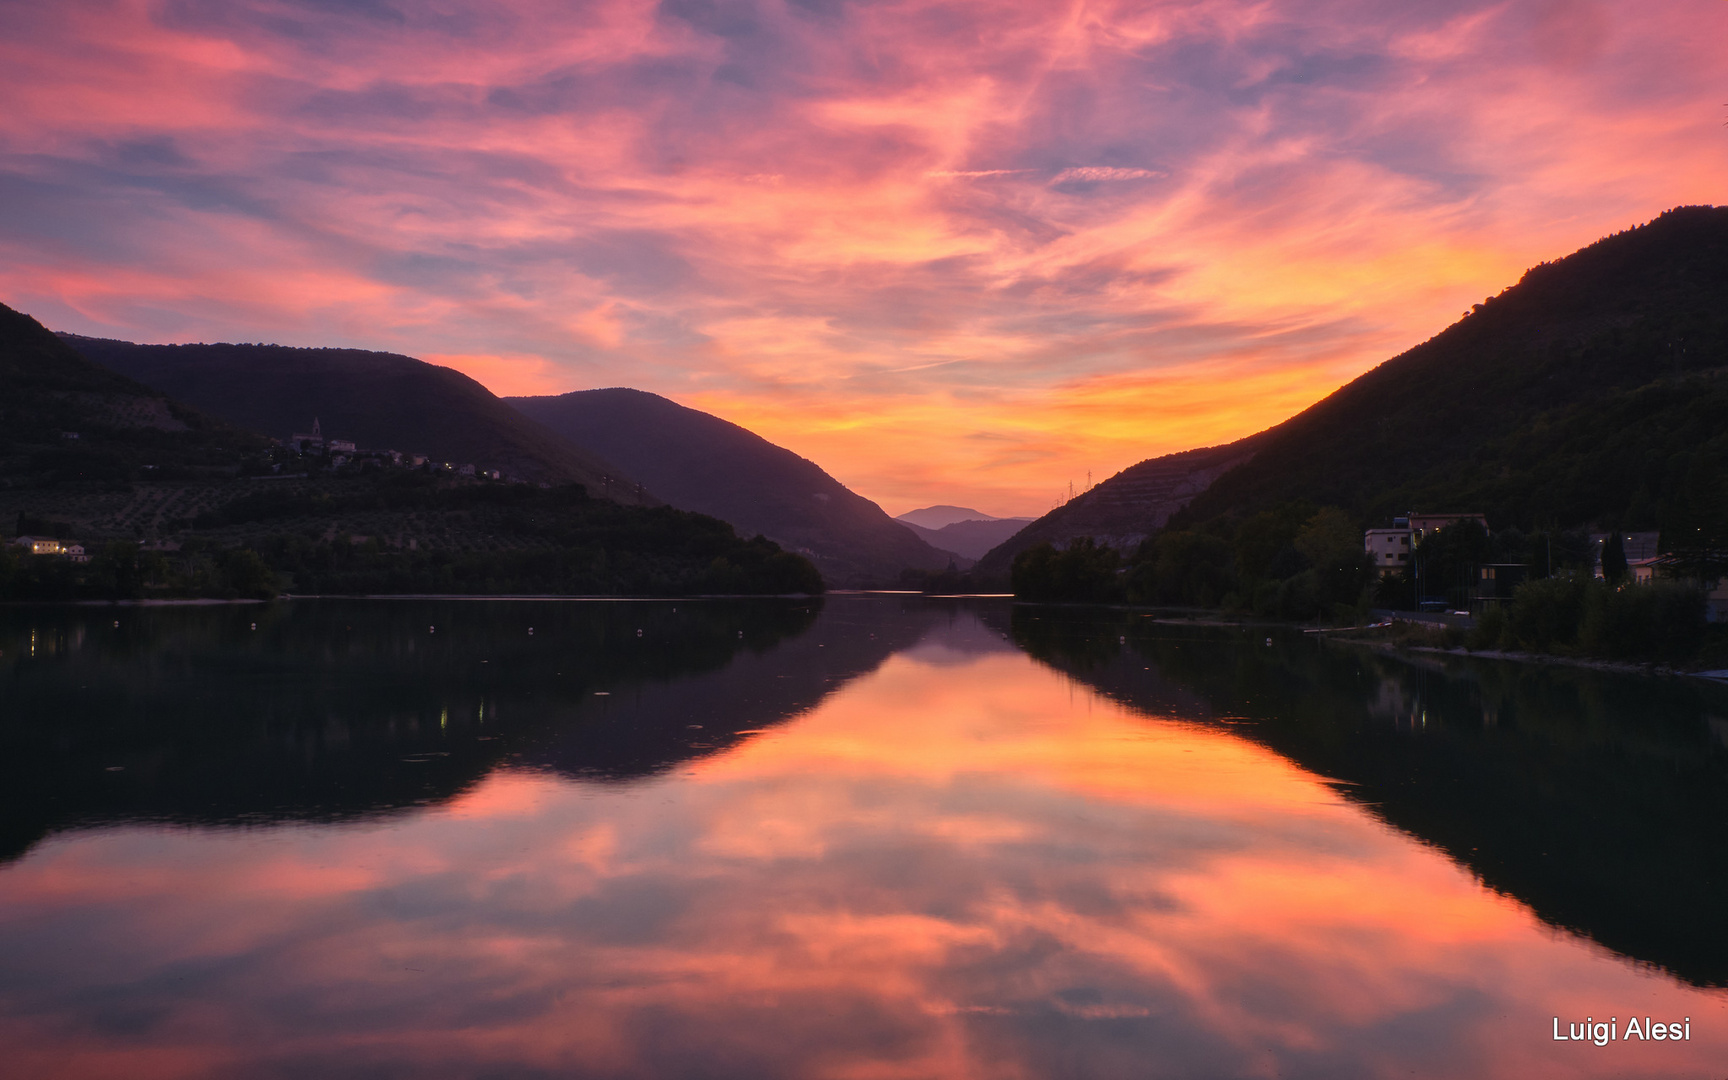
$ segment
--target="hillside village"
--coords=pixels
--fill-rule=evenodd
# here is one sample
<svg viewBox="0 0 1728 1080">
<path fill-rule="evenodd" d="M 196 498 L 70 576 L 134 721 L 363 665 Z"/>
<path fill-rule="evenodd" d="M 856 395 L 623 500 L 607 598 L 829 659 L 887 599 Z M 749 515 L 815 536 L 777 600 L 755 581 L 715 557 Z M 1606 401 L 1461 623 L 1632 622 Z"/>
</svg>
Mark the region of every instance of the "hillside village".
<svg viewBox="0 0 1728 1080">
<path fill-rule="evenodd" d="M 501 470 L 479 468 L 471 463 L 432 462 L 427 455 L 407 453 L 392 449 L 359 448 L 353 440 L 324 437 L 320 420 L 315 417 L 308 433 L 292 433 L 283 445 L 292 453 L 300 455 L 304 463 L 315 461 L 334 471 L 352 467 L 357 469 L 390 467 L 440 470 L 458 475 L 510 482 L 521 482 L 516 476 L 504 474 Z M 280 472 L 282 462 L 273 465 L 273 471 Z"/>
</svg>

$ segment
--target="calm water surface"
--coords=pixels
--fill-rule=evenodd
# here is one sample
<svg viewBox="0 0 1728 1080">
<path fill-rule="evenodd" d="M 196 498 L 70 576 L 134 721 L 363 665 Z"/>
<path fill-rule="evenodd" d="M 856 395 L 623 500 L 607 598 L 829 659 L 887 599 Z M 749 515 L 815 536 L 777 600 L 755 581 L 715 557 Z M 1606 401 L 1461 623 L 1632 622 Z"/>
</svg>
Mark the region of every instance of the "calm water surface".
<svg viewBox="0 0 1728 1080">
<path fill-rule="evenodd" d="M 1715 686 L 1560 670 L 1389 659 L 1280 630 L 1172 626 L 1148 617 L 894 597 L 833 597 L 822 603 L 315 602 L 201 609 L 14 608 L 0 614 L 0 1074 L 19 1077 L 982 1077 L 1700 1077 L 1728 1072 L 1728 698 Z M 1690 1022 L 1690 1042 L 1555 1043 L 1552 1025 L 1631 1016 Z"/>
</svg>

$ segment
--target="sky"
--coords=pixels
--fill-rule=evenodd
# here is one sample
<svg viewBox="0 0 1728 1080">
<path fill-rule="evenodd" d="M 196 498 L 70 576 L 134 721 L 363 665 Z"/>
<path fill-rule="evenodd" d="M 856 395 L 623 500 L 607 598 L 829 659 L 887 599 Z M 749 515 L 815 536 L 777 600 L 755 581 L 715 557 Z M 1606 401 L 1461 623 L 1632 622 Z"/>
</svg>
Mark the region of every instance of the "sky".
<svg viewBox="0 0 1728 1080">
<path fill-rule="evenodd" d="M 1506 0 L 1063 3 L 1056 0 L 425 0 L 0 0 L 0 300 L 62 331 L 151 342 L 250 341 L 388 349 L 460 369 L 501 395 L 632 385 L 726 417 L 806 456 L 892 513 L 949 502 L 1003 515 L 1043 513 L 1066 493 L 1153 455 L 1232 440 L 1274 424 L 1433 333 L 1534 266 L 1681 204 L 1728 203 L 1728 2 L 1721 0 Z"/>
</svg>

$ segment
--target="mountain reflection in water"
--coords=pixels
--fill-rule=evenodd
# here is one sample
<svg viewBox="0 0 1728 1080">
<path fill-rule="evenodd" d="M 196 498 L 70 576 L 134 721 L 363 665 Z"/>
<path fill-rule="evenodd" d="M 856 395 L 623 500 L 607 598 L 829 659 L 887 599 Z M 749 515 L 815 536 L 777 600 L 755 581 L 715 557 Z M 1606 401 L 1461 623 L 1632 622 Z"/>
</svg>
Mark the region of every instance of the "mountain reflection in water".
<svg viewBox="0 0 1728 1080">
<path fill-rule="evenodd" d="M 450 600 L 373 602 L 327 601 L 239 607 L 15 608 L 0 614 L 0 856 L 17 856 L 50 830 L 132 819 L 208 824 L 345 819 L 453 798 L 501 762 L 536 765 L 587 779 L 628 781 L 716 752 L 798 713 L 918 637 L 922 620 L 867 607 L 812 630 L 822 601 L 583 603 Z"/>
<path fill-rule="evenodd" d="M 13 609 L 0 614 L 0 742 L 10 863 L 0 866 L 0 1039 L 9 1075 L 73 1077 L 591 1077 L 1706 1076 L 1728 1053 L 1728 1006 L 1718 990 L 1717 940 L 1700 920 L 1720 856 L 1721 753 L 1710 737 L 1715 691 L 1525 669 L 1412 665 L 1285 635 L 1177 628 L 1118 614 L 843 595 L 813 604 L 315 603 L 203 610 Z M 1633 1012 L 1693 1022 L 1691 1043 L 1555 1044 L 1550 1023 Z M 1688 831 L 1641 849 L 1599 832 L 1616 813 Z"/>
<path fill-rule="evenodd" d="M 1115 700 L 1152 714 L 1228 720 L 1234 730 L 1337 784 L 1341 793 L 1468 867 L 1482 882 L 1529 905 L 1546 921 L 1703 986 L 1728 986 L 1728 835 L 1728 689 L 1708 682 L 1496 661 L 1395 657 L 1288 632 L 1172 625 L 1139 615 L 1020 609 L 1013 621 L 1015 640 L 1034 656 Z"/>
</svg>

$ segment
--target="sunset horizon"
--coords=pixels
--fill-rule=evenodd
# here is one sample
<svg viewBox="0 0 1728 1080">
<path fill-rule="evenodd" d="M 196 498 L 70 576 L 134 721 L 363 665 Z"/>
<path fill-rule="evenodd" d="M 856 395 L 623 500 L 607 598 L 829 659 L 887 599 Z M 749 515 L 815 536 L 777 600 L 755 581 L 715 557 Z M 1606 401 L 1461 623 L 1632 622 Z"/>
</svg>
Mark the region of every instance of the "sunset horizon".
<svg viewBox="0 0 1728 1080">
<path fill-rule="evenodd" d="M 1533 267 L 1681 205 L 1724 202 L 1728 7 L 1717 0 L 1639 12 L 1600 3 L 1453 4 L 1400 13 L 1355 3 L 1026 5 L 782 3 L 400 4 L 120 0 L 9 12 L 0 165 L 11 209 L 0 225 L 0 299 L 58 331 L 152 343 L 248 341 L 395 351 L 460 370 L 502 396 L 628 385 L 722 416 L 808 458 L 893 514 L 937 502 L 1008 516 L 1046 513 L 1066 491 L 1158 454 L 1228 442 L 1275 424 L 1435 333 Z"/>
<path fill-rule="evenodd" d="M 1339 0 L 0 0 L 0 1059 L 22 1080 L 566 1077 L 576 1080 L 761 1080 L 1704 1076 L 1728 1052 L 1728 217 L 1728 0 L 1453 0 L 1397 5 Z"/>
</svg>

